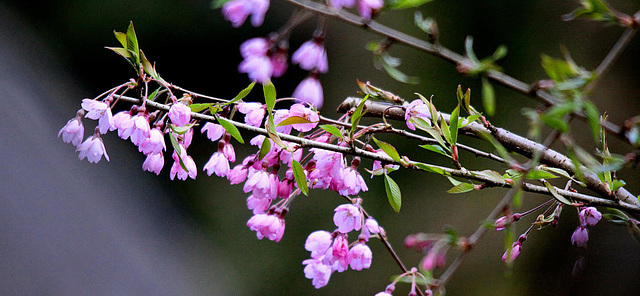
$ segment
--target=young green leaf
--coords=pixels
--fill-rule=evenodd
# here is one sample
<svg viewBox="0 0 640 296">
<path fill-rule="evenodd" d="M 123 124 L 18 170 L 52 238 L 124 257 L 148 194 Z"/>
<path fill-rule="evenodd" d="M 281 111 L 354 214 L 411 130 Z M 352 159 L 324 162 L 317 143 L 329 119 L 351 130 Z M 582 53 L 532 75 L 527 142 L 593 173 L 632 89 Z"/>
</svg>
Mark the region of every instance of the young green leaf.
<svg viewBox="0 0 640 296">
<path fill-rule="evenodd" d="M 268 112 L 271 113 L 275 106 L 276 94 L 275 86 L 269 81 L 268 83 L 264 84 L 263 85 L 263 91 L 266 104 Z"/>
<path fill-rule="evenodd" d="M 389 202 L 391 206 L 395 212 L 399 212 L 401 207 L 401 192 L 399 187 L 395 181 L 386 174 L 384 175 L 385 179 L 385 189 L 388 199 Z"/>
<path fill-rule="evenodd" d="M 261 160 L 268 154 L 271 149 L 271 142 L 268 138 L 264 138 L 261 147 L 259 151 L 259 160 Z"/>
<path fill-rule="evenodd" d="M 178 157 L 179 163 L 183 170 L 187 172 L 189 172 L 189 171 L 183 161 L 181 155 L 181 149 L 174 134 L 173 133 L 169 133 L 170 137 L 170 141 L 172 146 Z"/>
<path fill-rule="evenodd" d="M 297 185 L 301 192 L 306 196 L 308 196 L 309 192 L 307 181 L 307 178 L 302 167 L 300 163 L 294 159 L 293 161 L 292 159 L 292 168 Z"/>
<path fill-rule="evenodd" d="M 562 203 L 566 205 L 572 205 L 572 202 L 570 201 L 566 198 L 558 193 L 556 189 L 550 183 L 546 182 L 544 182 L 544 184 L 548 190 L 553 196 L 555 199 Z"/>
<path fill-rule="evenodd" d="M 447 191 L 447 193 L 454 194 L 465 193 L 473 190 L 474 189 L 474 185 L 470 183 L 461 183 L 457 185 L 456 185 Z"/>
<path fill-rule="evenodd" d="M 353 113 L 351 117 L 351 125 L 352 125 L 350 133 L 351 137 L 354 134 L 358 124 L 363 114 L 363 110 L 366 102 L 370 95 L 366 95 L 359 104 Z"/>
<path fill-rule="evenodd" d="M 219 124 L 235 139 L 240 143 L 244 145 L 244 141 L 238 129 L 232 123 L 225 119 L 221 117 L 216 116 L 216 118 Z"/>
<path fill-rule="evenodd" d="M 197 104 L 193 104 L 189 105 L 191 111 L 197 113 L 209 108 L 210 107 L 217 103 L 199 103 Z"/>
<path fill-rule="evenodd" d="M 451 145 L 455 144 L 452 139 L 450 129 L 445 120 L 441 120 L 440 123 L 440 129 L 445 140 Z"/>
<path fill-rule="evenodd" d="M 128 50 L 129 50 L 133 53 L 136 65 L 140 65 L 140 54 L 138 42 L 136 34 L 134 28 L 133 22 L 130 22 L 129 26 L 126 33 L 127 49 Z"/>
<path fill-rule="evenodd" d="M 432 0 L 392 0 L 388 2 L 390 3 L 386 3 L 388 9 L 397 10 L 401 9 L 414 8 L 421 6 L 429 2 L 434 1 Z"/>
<path fill-rule="evenodd" d="M 451 114 L 450 119 L 450 127 L 449 125 L 451 138 L 452 143 L 450 144 L 455 145 L 457 142 L 457 138 L 459 126 L 459 120 L 460 104 L 457 104 L 459 105 L 455 108 Z"/>
<path fill-rule="evenodd" d="M 316 123 L 317 122 L 312 122 L 307 119 L 303 117 L 296 116 L 292 116 L 285 119 L 276 126 L 280 127 L 278 126 L 284 126 L 296 124 Z"/>
<path fill-rule="evenodd" d="M 342 135 L 339 129 L 336 127 L 332 125 L 330 125 L 326 124 L 328 125 L 324 125 L 318 126 L 322 129 L 328 132 L 334 136 L 338 138 L 342 138 Z"/>
<path fill-rule="evenodd" d="M 127 49 L 127 38 L 126 34 L 122 32 L 118 32 L 114 30 L 114 34 L 117 40 L 118 40 L 125 50 Z"/>
<path fill-rule="evenodd" d="M 528 179 L 534 180 L 545 179 L 550 179 L 557 178 L 557 176 L 556 176 L 550 172 L 534 168 L 530 170 L 527 174 L 525 178 Z"/>
<path fill-rule="evenodd" d="M 152 101 L 154 101 L 157 96 L 162 88 L 163 87 L 159 87 L 148 96 L 147 100 Z"/>
<path fill-rule="evenodd" d="M 446 176 L 451 175 L 440 168 L 435 166 L 423 163 L 417 162 L 412 162 L 411 164 L 420 169 L 427 172 L 435 173 L 441 175 Z"/>
<path fill-rule="evenodd" d="M 129 59 L 131 56 L 128 50 L 124 48 L 114 47 L 104 47 L 106 48 L 125 58 Z"/>
<path fill-rule="evenodd" d="M 254 80 L 248 87 L 244 89 L 230 101 L 223 104 L 222 105 L 222 106 L 226 106 L 234 103 L 244 98 L 250 93 L 254 86 L 255 86 L 256 82 Z M 274 91 L 275 93 L 275 88 Z"/>
<path fill-rule="evenodd" d="M 426 144 L 428 145 L 420 145 L 419 147 L 423 148 L 430 151 L 438 153 L 445 156 L 449 158 L 451 158 L 451 155 L 446 152 L 442 147 L 443 146 L 435 145 L 430 145 Z"/>
<path fill-rule="evenodd" d="M 378 147 L 382 149 L 386 154 L 394 160 L 398 162 L 401 160 L 400 156 L 396 149 L 391 145 L 385 142 L 377 140 L 374 136 L 372 138 Z"/>
<path fill-rule="evenodd" d="M 173 124 L 170 124 L 169 126 L 172 131 L 178 134 L 184 134 L 194 126 L 194 124 L 189 124 L 179 127 Z"/>
<path fill-rule="evenodd" d="M 486 77 L 482 77 L 482 95 L 483 105 L 486 112 L 489 116 L 493 116 L 495 112 L 495 92 L 492 85 L 490 83 Z"/>
</svg>

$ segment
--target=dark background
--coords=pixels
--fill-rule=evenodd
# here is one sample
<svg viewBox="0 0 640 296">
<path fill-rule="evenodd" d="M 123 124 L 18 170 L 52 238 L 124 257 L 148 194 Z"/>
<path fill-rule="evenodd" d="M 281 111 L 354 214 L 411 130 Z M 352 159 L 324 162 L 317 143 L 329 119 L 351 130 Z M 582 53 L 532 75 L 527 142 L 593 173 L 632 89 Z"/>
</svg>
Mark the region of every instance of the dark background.
<svg viewBox="0 0 640 296">
<path fill-rule="evenodd" d="M 333 230 L 332 210 L 344 201 L 335 193 L 317 190 L 293 203 L 287 218 L 287 229 L 281 242 L 259 241 L 245 225 L 251 214 L 245 207 L 245 196 L 240 185 L 229 186 L 226 180 L 208 177 L 201 171 L 196 181 L 168 181 L 168 163 L 160 177 L 140 171 L 144 159 L 135 147 L 111 134 L 103 137 L 112 162 L 101 161 L 98 165 L 78 161 L 73 147 L 56 138 L 57 132 L 74 114 L 83 98 L 91 98 L 135 75 L 126 62 L 103 46 L 118 46 L 112 31 L 124 31 L 131 19 L 135 24 L 141 47 L 166 80 L 191 90 L 229 99 L 249 83 L 246 75 L 238 74 L 239 45 L 248 38 L 267 35 L 284 23 L 294 8 L 273 0 L 264 25 L 258 29 L 247 25 L 235 30 L 208 1 L 0 1 L 0 81 L 1 169 L 0 194 L 0 294 L 9 295 L 253 295 L 311 294 L 320 295 L 372 295 L 384 289 L 391 275 L 399 272 L 381 244 L 373 240 L 374 263 L 370 270 L 334 273 L 328 286 L 316 291 L 304 276 L 302 262 L 309 254 L 303 247 L 307 234 L 318 229 Z M 566 209 L 559 228 L 532 232 L 513 268 L 508 270 L 500 260 L 504 247 L 503 233 L 489 233 L 447 286 L 449 295 L 628 295 L 639 291 L 640 255 L 638 244 L 621 228 L 603 222 L 591 229 L 588 250 L 571 247 L 570 236 L 577 224 L 575 211 Z M 423 14 L 438 20 L 442 44 L 462 53 L 465 36 L 472 35 L 477 56 L 488 56 L 500 44 L 508 45 L 509 55 L 499 63 L 507 73 L 528 83 L 546 77 L 540 66 L 540 53 L 561 57 L 560 46 L 567 47 L 578 64 L 593 70 L 622 33 L 622 28 L 581 21 L 561 22 L 561 16 L 578 6 L 573 1 L 435 1 L 420 8 Z M 422 78 L 420 85 L 401 85 L 375 69 L 363 45 L 377 36 L 334 20 L 328 20 L 327 43 L 330 71 L 321 77 L 325 94 L 324 114 L 332 116 L 335 105 L 356 92 L 355 80 L 370 81 L 411 100 L 414 92 L 433 95 L 440 110 L 452 110 L 456 85 L 473 88 L 472 102 L 480 106 L 478 81 L 457 75 L 454 65 L 396 44 L 390 53 L 403 58 L 402 71 Z M 403 210 L 396 215 L 387 204 L 381 179 L 367 179 L 370 191 L 362 195 L 366 209 L 386 228 L 392 243 L 408 265 L 416 265 L 422 256 L 402 248 L 403 238 L 414 232 L 441 232 L 447 224 L 463 235 L 470 234 L 506 191 L 497 188 L 463 195 L 446 195 L 449 183 L 439 176 L 401 171 L 393 175 L 403 191 Z M 601 111 L 606 110 L 616 124 L 640 112 L 639 42 L 635 39 L 596 90 L 593 99 Z M 520 112 L 523 107 L 537 107 L 535 100 L 497 86 L 497 111 L 493 123 L 524 135 L 528 127 Z M 413 11 L 383 12 L 379 20 L 417 36 L 424 36 L 413 24 Z M 292 65 L 283 78 L 273 80 L 281 97 L 289 96 L 306 73 Z M 189 151 L 200 168 L 216 147 L 198 135 Z M 309 38 L 316 24 L 313 19 L 294 31 L 291 42 L 292 51 Z M 631 192 L 640 192 L 637 169 L 620 172 Z M 471 168 L 498 167 L 463 153 L 462 163 Z M 586 148 L 594 149 L 587 132 L 577 120 L 573 125 Z M 631 1 L 612 1 L 614 7 L 631 14 L 640 7 Z M 585 257 L 585 268 L 579 277 L 570 276 L 575 260 Z M 526 195 L 522 212 L 543 200 L 541 196 Z M 416 144 L 385 138 L 405 152 Z M 628 148 L 612 139 L 612 153 L 625 153 Z M 254 151 L 236 146 L 239 160 Z M 534 216 L 517 225 L 517 234 L 523 232 Z M 424 160 L 445 164 L 444 160 L 427 153 Z M 250 99 L 260 100 L 259 90 Z M 407 293 L 404 286 L 396 294 Z"/>
</svg>

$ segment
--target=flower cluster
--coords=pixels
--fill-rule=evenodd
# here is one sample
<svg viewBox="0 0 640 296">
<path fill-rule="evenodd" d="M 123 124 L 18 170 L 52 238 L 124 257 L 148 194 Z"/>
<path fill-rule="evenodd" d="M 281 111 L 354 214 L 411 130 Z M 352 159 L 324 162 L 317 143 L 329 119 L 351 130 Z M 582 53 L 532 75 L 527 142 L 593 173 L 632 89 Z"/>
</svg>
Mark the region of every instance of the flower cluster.
<svg viewBox="0 0 640 296">
<path fill-rule="evenodd" d="M 588 240 L 588 233 L 587 226 L 594 226 L 602 219 L 602 214 L 594 207 L 583 207 L 579 212 L 579 218 L 580 224 L 573 233 L 571 237 L 571 243 L 579 247 L 586 247 Z"/>
<path fill-rule="evenodd" d="M 366 244 L 372 235 L 380 233 L 382 230 L 375 219 L 371 218 L 365 219 L 357 199 L 356 204 L 344 204 L 337 207 L 333 219 L 337 229 L 332 233 L 322 230 L 315 231 L 308 236 L 305 245 L 305 249 L 311 252 L 311 258 L 303 261 L 305 277 L 311 280 L 315 288 L 320 288 L 327 285 L 332 273 L 336 271 L 341 273 L 350 267 L 355 270 L 362 270 L 371 266 L 372 258 L 372 253 L 370 249 Z M 348 233 L 352 231 L 361 231 L 357 241 L 350 244 L 348 242 Z"/>
</svg>

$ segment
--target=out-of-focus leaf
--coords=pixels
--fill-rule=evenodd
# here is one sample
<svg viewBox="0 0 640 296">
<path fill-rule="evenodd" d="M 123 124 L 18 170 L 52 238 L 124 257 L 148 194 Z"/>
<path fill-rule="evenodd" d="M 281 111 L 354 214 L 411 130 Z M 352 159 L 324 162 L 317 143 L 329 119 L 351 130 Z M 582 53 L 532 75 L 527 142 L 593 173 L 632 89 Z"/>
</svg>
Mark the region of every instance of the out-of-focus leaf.
<svg viewBox="0 0 640 296">
<path fill-rule="evenodd" d="M 546 187 L 551 194 L 552 194 L 555 199 L 562 203 L 566 205 L 572 205 L 572 202 L 570 201 L 566 198 L 558 193 L 556 189 L 549 183 L 548 182 L 544 182 L 545 187 Z"/>
<path fill-rule="evenodd" d="M 618 23 L 616 15 L 611 11 L 604 1 L 600 0 L 580 0 L 582 7 L 577 8 L 570 13 L 563 16 L 563 20 L 568 21 L 580 18 L 585 19 L 598 21 L 602 21 L 606 22 L 610 24 L 614 24 Z"/>
<path fill-rule="evenodd" d="M 493 116 L 495 112 L 495 92 L 493 87 L 485 76 L 482 79 L 482 97 L 484 109 L 489 116 Z"/>
<path fill-rule="evenodd" d="M 550 172 L 534 168 L 529 171 L 526 176 L 526 179 L 538 180 L 541 179 L 548 179 L 557 178 L 557 176 L 556 176 Z"/>
<path fill-rule="evenodd" d="M 600 119 L 600 114 L 597 108 L 593 103 L 589 101 L 585 101 L 583 106 L 587 120 L 593 136 L 595 140 L 598 140 L 601 132 Z"/>
<path fill-rule="evenodd" d="M 400 82 L 410 84 L 416 84 L 420 83 L 420 79 L 417 77 L 413 76 L 409 76 L 404 73 L 393 66 L 388 64 L 389 63 L 383 62 L 382 66 L 386 73 L 392 78 Z"/>
<path fill-rule="evenodd" d="M 389 0 L 384 2 L 387 9 L 396 10 L 402 9 L 413 8 L 421 6 L 429 2 L 434 1 L 432 0 Z"/>
</svg>

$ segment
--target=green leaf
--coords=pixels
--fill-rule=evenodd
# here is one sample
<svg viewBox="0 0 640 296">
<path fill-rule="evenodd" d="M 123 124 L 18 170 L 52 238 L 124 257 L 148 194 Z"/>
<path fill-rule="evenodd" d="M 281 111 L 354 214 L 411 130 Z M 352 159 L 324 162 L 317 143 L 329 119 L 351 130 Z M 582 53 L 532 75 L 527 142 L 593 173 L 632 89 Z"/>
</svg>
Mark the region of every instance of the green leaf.
<svg viewBox="0 0 640 296">
<path fill-rule="evenodd" d="M 307 178 L 302 167 L 300 163 L 294 159 L 293 161 L 292 159 L 292 168 L 294 176 L 295 179 L 299 189 L 306 196 L 308 196 L 309 192 L 307 181 Z"/>
<path fill-rule="evenodd" d="M 162 88 L 163 87 L 159 87 L 148 96 L 147 100 L 152 101 L 154 101 Z"/>
<path fill-rule="evenodd" d="M 492 59 L 495 61 L 499 60 L 503 58 L 507 55 L 508 50 L 506 46 L 504 45 L 500 45 L 494 52 L 492 55 Z"/>
<path fill-rule="evenodd" d="M 459 120 L 460 104 L 458 104 L 451 114 L 450 119 L 450 132 L 452 143 L 453 146 L 457 143 L 457 139 L 459 124 Z"/>
<path fill-rule="evenodd" d="M 441 120 L 440 123 L 440 129 L 445 140 L 451 145 L 455 144 L 453 143 L 451 133 L 449 127 L 445 121 L 446 120 Z"/>
<path fill-rule="evenodd" d="M 351 137 L 354 135 L 355 131 L 360 120 L 363 115 L 364 115 L 363 110 L 366 102 L 370 95 L 366 95 L 359 104 L 353 113 L 351 117 L 351 125 L 352 125 L 350 133 Z"/>
<path fill-rule="evenodd" d="M 332 125 L 330 125 L 326 124 L 328 125 L 324 125 L 318 126 L 322 129 L 328 132 L 334 136 L 340 139 L 342 138 L 342 133 L 341 135 L 340 129 Z"/>
<path fill-rule="evenodd" d="M 401 192 L 399 187 L 395 181 L 386 174 L 384 175 L 385 179 L 385 189 L 388 199 L 389 202 L 391 206 L 395 212 L 399 212 L 401 207 Z"/>
<path fill-rule="evenodd" d="M 258 155 L 259 156 L 259 160 L 261 160 L 268 154 L 271 149 L 271 143 L 269 139 L 270 138 L 264 138 Z"/>
<path fill-rule="evenodd" d="M 223 5 L 232 0 L 214 0 L 211 4 L 211 5 L 213 9 L 217 9 L 222 8 Z"/>
<path fill-rule="evenodd" d="M 226 106 L 234 103 L 244 98 L 250 93 L 254 86 L 255 86 L 256 82 L 254 80 L 248 87 L 244 89 L 230 101 L 223 104 L 222 106 Z"/>
<path fill-rule="evenodd" d="M 410 84 L 416 84 L 420 83 L 420 81 L 418 77 L 413 76 L 409 76 L 404 73 L 386 62 L 382 62 L 382 66 L 386 73 L 392 78 L 400 82 Z"/>
<path fill-rule="evenodd" d="M 266 104 L 268 112 L 271 113 L 273 110 L 275 106 L 276 94 L 275 86 L 269 81 L 268 83 L 264 84 L 263 85 L 263 91 Z"/>
<path fill-rule="evenodd" d="M 118 40 L 125 50 L 127 49 L 127 37 L 125 33 L 119 32 L 118 32 L 114 30 L 114 34 L 117 40 Z"/>
<path fill-rule="evenodd" d="M 552 117 L 544 115 L 546 114 L 541 114 L 540 118 L 544 124 L 558 131 L 558 132 L 565 133 L 569 130 L 569 126 L 567 122 L 561 118 L 557 117 Z"/>
<path fill-rule="evenodd" d="M 596 106 L 590 101 L 585 101 L 583 106 L 588 123 L 593 135 L 594 139 L 598 140 L 601 132 L 600 119 L 600 114 Z"/>
<path fill-rule="evenodd" d="M 566 205 L 572 205 L 572 202 L 570 201 L 566 198 L 558 193 L 556 189 L 549 183 L 548 182 L 544 182 L 545 187 L 546 187 L 556 200 Z"/>
<path fill-rule="evenodd" d="M 602 0 L 580 0 L 582 7 L 580 7 L 568 14 L 563 16 L 563 20 L 568 21 L 573 20 L 579 18 L 598 21 L 603 21 L 609 24 L 614 24 L 618 23 L 618 19 L 616 16 Z"/>
<path fill-rule="evenodd" d="M 445 226 L 445 233 L 447 236 L 447 242 L 452 246 L 457 246 L 459 238 L 459 236 L 457 232 L 450 226 Z"/>
<path fill-rule="evenodd" d="M 401 158 L 399 154 L 395 148 L 391 145 L 385 142 L 377 140 L 375 137 L 372 137 L 377 146 L 381 149 L 390 157 L 395 161 L 400 162 Z"/>
<path fill-rule="evenodd" d="M 482 77 L 482 95 L 483 105 L 484 109 L 489 116 L 493 116 L 495 112 L 495 92 L 493 87 L 486 77 Z"/>
<path fill-rule="evenodd" d="M 430 151 L 438 153 L 445 156 L 449 158 L 451 158 L 451 155 L 448 154 L 442 147 L 443 146 L 435 145 L 420 145 L 419 147 L 423 148 Z"/>
<path fill-rule="evenodd" d="M 197 113 L 209 108 L 215 104 L 217 103 L 199 103 L 197 104 L 193 104 L 189 105 L 191 111 Z"/>
<path fill-rule="evenodd" d="M 230 122 L 228 120 L 221 117 L 216 116 L 216 118 L 219 124 L 235 139 L 240 143 L 244 145 L 244 141 L 238 129 Z"/>
<path fill-rule="evenodd" d="M 413 8 L 421 6 L 434 0 L 389 0 L 391 1 L 386 1 L 386 7 L 387 9 L 396 10 L 402 9 Z"/>
<path fill-rule="evenodd" d="M 179 127 L 173 124 L 170 124 L 169 126 L 172 131 L 178 134 L 184 134 L 194 126 L 194 124 L 189 124 Z"/>
<path fill-rule="evenodd" d="M 543 165 L 537 167 L 542 170 L 551 172 L 562 176 L 573 181 L 574 182 L 584 187 L 586 187 L 586 184 L 575 179 L 571 176 L 564 170 L 559 168 L 550 167 Z"/>
<path fill-rule="evenodd" d="M 480 176 L 492 181 L 492 182 L 500 184 L 505 182 L 504 177 L 499 173 L 495 171 L 491 170 L 484 170 L 482 171 L 473 171 L 471 172 L 473 175 Z"/>
<path fill-rule="evenodd" d="M 124 48 L 114 47 L 104 47 L 106 48 L 125 58 L 130 58 L 131 56 L 128 50 Z"/>
<path fill-rule="evenodd" d="M 543 179 L 547 179 L 558 178 L 555 175 L 547 171 L 542 170 L 534 168 L 530 170 L 527 174 L 525 178 L 527 179 L 536 180 Z"/>
<path fill-rule="evenodd" d="M 287 147 L 281 139 L 277 133 L 274 122 L 272 113 L 269 113 L 268 120 L 266 127 L 267 132 L 268 136 L 274 143 L 282 148 L 288 149 L 287 148 Z"/>
<path fill-rule="evenodd" d="M 155 68 L 147 58 L 142 50 L 139 51 L 140 54 L 140 58 L 142 63 L 142 66 L 145 72 L 146 73 L 153 78 L 159 80 L 161 79 L 159 75 L 156 71 Z"/>
<path fill-rule="evenodd" d="M 412 162 L 411 164 L 420 169 L 427 172 L 435 173 L 441 175 L 446 176 L 451 175 L 440 168 L 435 166 L 423 163 L 417 162 Z"/>
<path fill-rule="evenodd" d="M 626 182 L 622 180 L 613 180 L 611 184 L 611 190 L 614 191 L 615 191 L 622 187 L 626 185 Z"/>
<path fill-rule="evenodd" d="M 454 194 L 465 193 L 474 190 L 474 185 L 470 183 L 461 183 L 457 185 L 456 185 L 447 191 L 447 193 Z"/>
<path fill-rule="evenodd" d="M 170 141 L 172 146 L 178 157 L 179 163 L 183 170 L 187 172 L 189 172 L 189 171 L 183 161 L 181 155 L 181 149 L 175 136 L 173 133 L 169 133 L 170 137 Z"/>
<path fill-rule="evenodd" d="M 285 119 L 276 126 L 284 126 L 296 124 L 316 123 L 318 122 L 312 122 L 305 118 L 297 116 L 292 116 Z"/>
<path fill-rule="evenodd" d="M 522 187 L 520 187 L 516 192 L 513 197 L 512 199 L 514 206 L 514 207 L 518 208 L 520 207 L 522 203 L 523 193 Z"/>
<path fill-rule="evenodd" d="M 478 59 L 473 50 L 473 39 L 471 36 L 467 36 L 465 40 L 465 53 L 467 57 L 471 60 L 473 64 L 477 64 L 480 63 L 479 59 Z"/>
<path fill-rule="evenodd" d="M 137 37 L 134 28 L 133 22 L 131 21 L 128 28 L 126 33 L 127 47 L 128 50 L 132 51 L 132 52 L 134 56 L 135 64 L 138 65 L 140 64 L 140 52 Z"/>
</svg>

